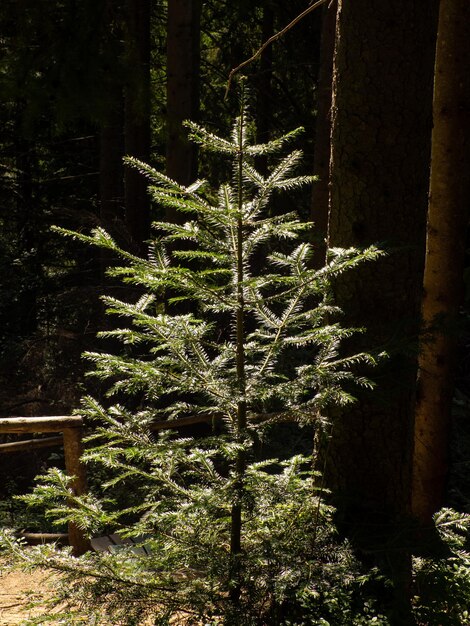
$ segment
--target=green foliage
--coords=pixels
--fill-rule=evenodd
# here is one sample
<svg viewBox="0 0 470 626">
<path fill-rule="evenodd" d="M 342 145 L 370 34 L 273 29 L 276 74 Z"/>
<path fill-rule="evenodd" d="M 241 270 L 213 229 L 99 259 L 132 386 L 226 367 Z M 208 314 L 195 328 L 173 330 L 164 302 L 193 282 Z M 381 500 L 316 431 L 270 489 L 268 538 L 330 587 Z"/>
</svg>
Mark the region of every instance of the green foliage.
<svg viewBox="0 0 470 626">
<path fill-rule="evenodd" d="M 201 180 L 186 188 L 134 158 L 127 161 L 150 180 L 150 192 L 158 204 L 178 209 L 189 217 L 185 224 L 154 223 L 158 237 L 150 243 L 148 258 L 139 258 L 119 248 L 110 235 L 98 227 L 91 235 L 68 234 L 106 249 L 123 259 L 126 265 L 110 268 L 109 274 L 143 291 L 136 303 L 106 296 L 108 312 L 126 321 L 122 327 L 101 334 L 105 339 L 120 342 L 119 354 L 92 352 L 85 354 L 94 367 L 92 374 L 108 384 L 108 403 L 85 396 L 80 412 L 93 427 L 84 460 L 106 478 L 84 497 L 73 495 L 68 477 L 52 469 L 25 500 L 44 507 L 55 524 L 72 521 L 91 535 L 108 529 L 141 540 L 150 554 L 144 557 L 129 548 L 110 554 L 89 554 L 77 559 L 45 546 L 26 555 L 7 535 L 4 540 L 17 557 L 50 566 L 65 573 L 63 592 L 72 606 L 112 618 L 114 624 L 135 624 L 149 613 L 158 625 L 178 614 L 178 623 L 274 624 L 363 624 L 371 610 L 353 579 L 359 570 L 349 548 L 335 536 L 331 509 L 322 501 L 311 459 L 295 456 L 284 462 L 256 460 L 255 442 L 266 435 L 266 425 L 276 421 L 296 420 L 323 428 L 325 408 L 353 401 L 344 383 L 370 384 L 352 373 L 353 364 L 373 361 L 367 353 L 339 359 L 338 344 L 353 333 L 331 320 L 338 310 L 332 305 L 330 283 L 335 276 L 379 255 L 378 250 L 332 250 L 326 267 L 316 271 L 310 267 L 311 246 L 302 239 L 312 225 L 300 222 L 293 211 L 270 217 L 266 210 L 272 195 L 310 183 L 311 177 L 294 175 L 301 156 L 298 150 L 278 159 L 270 175 L 263 177 L 252 162 L 257 154 L 277 154 L 299 131 L 262 145 L 251 143 L 253 127 L 243 106 L 229 139 L 221 138 L 194 124 L 189 124 L 193 140 L 233 162 L 233 178 L 214 192 Z M 152 432 L 152 422 L 210 415 L 214 422 L 213 434 L 198 438 L 180 438 L 167 431 Z M 125 502 L 119 495 L 131 491 Z"/>
<path fill-rule="evenodd" d="M 443 509 L 434 516 L 434 520 L 441 539 L 451 553 L 444 558 L 416 558 L 414 563 L 415 579 L 415 612 L 419 622 L 431 626 L 459 626 L 470 623 L 470 555 L 469 551 L 470 515 L 459 513 L 451 509 Z"/>
<path fill-rule="evenodd" d="M 152 513 L 132 528 L 132 533 L 147 532 L 141 539 L 151 555 L 136 554 L 131 549 L 103 555 L 89 554 L 76 560 L 47 546 L 37 547 L 25 555 L 10 538 L 6 538 L 26 567 L 36 561 L 63 572 L 56 602 L 68 600 L 78 600 L 85 601 L 88 616 L 94 611 L 103 619 L 112 616 L 112 624 L 133 624 L 151 615 L 155 624 L 167 624 L 172 615 L 180 614 L 178 624 L 303 624 L 347 626 L 371 623 L 367 619 L 374 616 L 372 598 L 368 598 L 367 582 L 376 577 L 375 573 L 364 576 L 348 545 L 341 542 L 335 533 L 331 508 L 323 503 L 315 486 L 315 477 L 308 468 L 309 458 L 295 457 L 282 464 L 273 461 L 252 464 L 247 472 L 244 544 L 247 555 L 241 604 L 235 615 L 226 594 L 229 565 L 229 531 L 230 495 L 226 490 L 215 488 L 209 477 L 213 474 L 213 481 L 220 480 L 210 463 L 208 450 L 190 450 L 187 442 L 179 448 L 188 451 L 187 460 L 182 453 L 177 465 L 180 471 L 186 466 L 188 476 L 193 471 L 199 477 L 178 496 L 173 486 L 167 490 L 174 495 L 153 503 Z M 206 477 L 203 485 L 201 475 Z"/>
</svg>

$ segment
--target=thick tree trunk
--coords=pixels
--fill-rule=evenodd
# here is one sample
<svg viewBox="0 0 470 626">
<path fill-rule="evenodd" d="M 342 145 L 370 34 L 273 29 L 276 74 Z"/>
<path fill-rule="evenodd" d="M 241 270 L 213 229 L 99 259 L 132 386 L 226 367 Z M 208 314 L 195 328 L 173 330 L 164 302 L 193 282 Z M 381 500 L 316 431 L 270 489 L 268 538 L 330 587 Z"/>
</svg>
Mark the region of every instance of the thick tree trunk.
<svg viewBox="0 0 470 626">
<path fill-rule="evenodd" d="M 197 154 L 196 147 L 188 141 L 182 122 L 188 119 L 197 120 L 199 108 L 199 72 L 200 20 L 201 4 L 200 0 L 168 0 L 167 51 L 167 137 L 166 171 L 168 176 L 182 184 L 189 185 L 197 177 Z M 175 211 L 168 211 L 167 218 L 173 221 L 181 218 Z"/>
<path fill-rule="evenodd" d="M 433 514 L 442 506 L 447 473 L 448 453 L 455 352 L 455 325 L 463 294 L 463 274 L 466 236 L 470 198 L 470 3 L 466 0 L 441 0 L 435 71 L 432 146 L 432 156 L 423 303 L 422 307 L 423 331 L 419 361 L 419 391 L 416 409 L 412 507 L 413 513 L 422 524 L 430 525 Z"/>
<path fill-rule="evenodd" d="M 125 153 L 129 156 L 134 156 L 146 162 L 149 160 L 151 136 L 150 127 L 150 3 L 146 0 L 127 0 L 128 17 L 126 37 L 127 53 L 127 83 L 125 93 Z M 126 221 L 132 247 L 139 253 L 144 254 L 146 250 L 145 241 L 150 237 L 150 205 L 147 189 L 147 180 L 133 168 L 125 168 L 125 191 Z"/>
<path fill-rule="evenodd" d="M 329 196 L 329 173 L 331 122 L 332 84 L 333 57 L 335 38 L 336 12 L 336 4 L 324 8 L 321 38 L 320 59 L 320 66 L 318 80 L 316 103 L 315 143 L 314 148 L 314 175 L 318 176 L 318 180 L 312 187 L 312 200 L 311 219 L 314 223 L 314 260 L 315 267 L 321 267 L 325 264 L 326 248 L 326 241 L 328 226 Z"/>
<path fill-rule="evenodd" d="M 389 356 L 383 365 L 368 374 L 377 381 L 377 391 L 361 393 L 355 407 L 338 412 L 326 458 L 326 480 L 333 492 L 346 528 L 360 547 L 372 552 L 395 581 L 397 605 L 393 623 L 402 625 L 410 622 L 406 598 L 408 581 L 406 543 L 400 533 L 403 523 L 410 511 L 413 410 L 417 368 L 417 343 L 424 258 L 432 109 L 432 85 L 438 0 L 354 0 L 339 0 L 333 77 L 331 183 L 328 247 L 366 246 L 375 243 L 388 250 L 388 256 L 340 278 L 336 285 L 336 302 L 344 310 L 341 324 L 368 329 L 351 343 L 350 350 L 388 350 Z"/>
<path fill-rule="evenodd" d="M 431 125 L 432 80 L 435 38 L 435 2 L 405 0 L 393 3 L 367 0 L 356 0 L 355 4 L 340 0 L 338 8 L 337 38 L 335 58 L 331 171 L 331 199 L 328 246 L 365 246 L 376 242 L 389 252 L 386 258 L 350 274 L 337 284 L 337 302 L 344 310 L 343 324 L 367 327 L 367 332 L 354 343 L 369 350 L 388 349 L 392 355 L 381 372 L 380 388 L 338 419 L 330 449 L 328 467 L 331 484 L 356 507 L 388 516 L 403 512 L 409 500 L 410 455 L 412 436 L 412 402 L 414 393 L 417 357 L 410 349 L 417 338 L 424 256 Z"/>
</svg>

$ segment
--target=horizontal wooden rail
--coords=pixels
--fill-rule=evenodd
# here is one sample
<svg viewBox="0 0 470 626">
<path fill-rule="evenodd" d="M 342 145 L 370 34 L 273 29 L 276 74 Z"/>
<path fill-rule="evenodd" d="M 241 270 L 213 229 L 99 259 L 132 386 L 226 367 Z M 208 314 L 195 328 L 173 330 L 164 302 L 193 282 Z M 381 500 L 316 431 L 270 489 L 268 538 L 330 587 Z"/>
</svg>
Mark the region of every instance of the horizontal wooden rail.
<svg viewBox="0 0 470 626">
<path fill-rule="evenodd" d="M 14 452 L 18 451 L 63 444 L 66 470 L 69 476 L 73 476 L 72 488 L 74 495 L 83 495 L 86 491 L 86 478 L 84 466 L 81 462 L 83 419 L 79 416 L 47 416 L 43 417 L 18 417 L 0 418 L 0 434 L 49 433 L 62 432 L 62 437 L 52 437 L 0 444 L 0 452 Z M 155 431 L 169 429 L 178 429 L 185 426 L 216 421 L 222 418 L 222 414 L 204 414 L 169 420 L 156 421 L 148 425 L 151 431 Z M 70 522 L 68 535 L 74 554 L 79 555 L 90 548 L 90 543 L 83 535 L 79 528 Z M 287 422 L 296 418 L 292 414 L 268 414 L 252 415 L 251 419 L 258 422 L 271 421 Z"/>
<path fill-rule="evenodd" d="M 69 542 L 69 537 L 67 533 L 39 533 L 25 532 L 21 532 L 16 534 L 17 537 L 26 540 L 28 544 L 35 545 L 40 545 L 45 543 L 49 543 L 56 542 L 62 545 L 67 545 Z"/>
<path fill-rule="evenodd" d="M 150 422 L 148 428 L 152 431 L 177 429 L 182 427 L 205 423 L 212 423 L 227 417 L 225 414 L 215 413 L 211 415 L 202 414 L 173 419 Z M 252 414 L 248 416 L 250 420 L 258 424 L 270 422 L 275 423 L 288 423 L 295 422 L 298 418 L 292 413 L 285 412 L 281 413 L 272 413 Z"/>
<path fill-rule="evenodd" d="M 166 420 L 151 422 L 148 425 L 149 430 L 153 431 L 164 430 L 170 430 L 192 425 L 207 423 L 211 423 L 221 418 L 221 416 L 195 415 L 197 416 L 191 416 L 170 420 Z"/>
<path fill-rule="evenodd" d="M 79 428 L 83 426 L 83 419 L 79 416 L 49 416 L 45 417 L 22 417 L 0 418 L 0 433 L 34 433 L 57 432 L 61 432 L 66 428 Z"/>
<path fill-rule="evenodd" d="M 63 445 L 63 436 L 57 436 L 55 437 L 51 437 L 36 439 L 32 439 L 14 442 L 0 444 L 0 453 L 4 453 L 24 451 L 34 449 L 50 447 Z"/>
</svg>

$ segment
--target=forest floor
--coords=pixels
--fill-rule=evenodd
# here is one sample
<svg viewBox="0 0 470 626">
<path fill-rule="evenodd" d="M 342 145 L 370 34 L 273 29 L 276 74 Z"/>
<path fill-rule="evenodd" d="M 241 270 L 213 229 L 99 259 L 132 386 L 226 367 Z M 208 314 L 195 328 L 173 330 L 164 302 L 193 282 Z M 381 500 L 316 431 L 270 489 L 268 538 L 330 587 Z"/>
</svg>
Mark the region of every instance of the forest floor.
<svg viewBox="0 0 470 626">
<path fill-rule="evenodd" d="M 19 626 L 32 618 L 44 615 L 44 607 L 41 607 L 41 602 L 49 597 L 48 587 L 57 575 L 44 570 L 37 570 L 31 573 L 26 573 L 18 571 L 2 571 L 4 563 L 0 560 L 0 626 Z M 48 621 L 48 626 L 59 626 L 64 621 Z M 172 622 L 172 626 L 178 626 L 180 620 L 176 617 Z M 151 620 L 142 621 L 141 626 L 150 626 Z M 34 607 L 30 606 L 34 603 Z"/>
<path fill-rule="evenodd" d="M 31 607 L 32 601 L 37 602 L 47 598 L 48 594 L 47 588 L 50 575 L 47 571 L 37 571 L 30 573 L 26 573 L 18 571 L 8 572 L 1 572 L 1 562 L 0 564 L 0 626 L 13 626 L 21 624 L 26 620 L 36 616 L 41 615 L 41 608 L 36 606 L 35 609 Z"/>
</svg>

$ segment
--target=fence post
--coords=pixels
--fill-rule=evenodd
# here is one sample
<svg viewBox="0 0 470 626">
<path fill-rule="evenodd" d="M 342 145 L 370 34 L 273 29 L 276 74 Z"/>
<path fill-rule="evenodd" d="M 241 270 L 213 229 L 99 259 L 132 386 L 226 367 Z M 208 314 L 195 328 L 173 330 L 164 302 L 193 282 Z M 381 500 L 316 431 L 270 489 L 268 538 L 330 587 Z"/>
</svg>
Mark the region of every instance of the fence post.
<svg viewBox="0 0 470 626">
<path fill-rule="evenodd" d="M 84 467 L 80 460 L 82 452 L 82 427 L 79 426 L 63 428 L 63 435 L 65 466 L 68 475 L 73 476 L 72 488 L 75 495 L 83 495 L 86 491 L 86 476 Z M 90 549 L 90 544 L 88 539 L 84 536 L 82 531 L 73 523 L 69 523 L 68 530 L 69 538 L 69 542 L 73 549 L 73 555 L 78 556 Z"/>
</svg>

